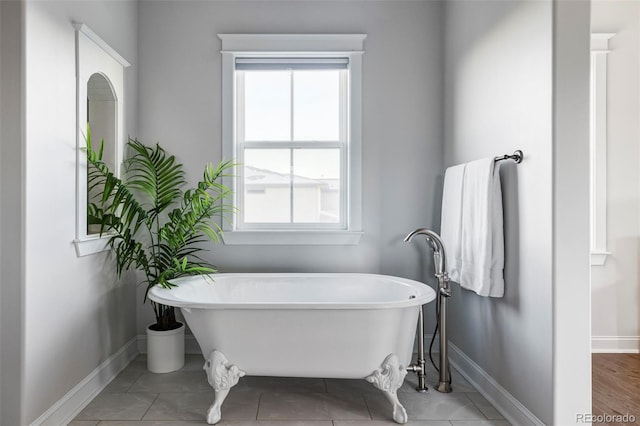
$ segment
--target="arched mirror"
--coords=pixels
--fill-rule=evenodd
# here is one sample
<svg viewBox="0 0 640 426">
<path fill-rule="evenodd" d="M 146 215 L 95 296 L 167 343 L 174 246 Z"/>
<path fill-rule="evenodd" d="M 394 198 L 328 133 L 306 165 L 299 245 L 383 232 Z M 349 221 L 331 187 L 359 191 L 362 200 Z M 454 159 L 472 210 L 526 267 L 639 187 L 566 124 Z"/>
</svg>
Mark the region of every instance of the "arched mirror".
<svg viewBox="0 0 640 426">
<path fill-rule="evenodd" d="M 117 114 L 118 102 L 112 86 L 107 77 L 100 73 L 93 73 L 87 83 L 87 100 L 86 105 L 87 123 L 90 128 L 94 145 L 102 144 L 102 158 L 110 170 L 116 170 L 116 164 Z M 87 235 L 94 235 L 100 233 L 100 227 L 97 220 L 91 215 L 91 203 L 94 203 L 101 192 L 100 188 L 95 188 L 88 187 L 87 202 Z"/>
</svg>

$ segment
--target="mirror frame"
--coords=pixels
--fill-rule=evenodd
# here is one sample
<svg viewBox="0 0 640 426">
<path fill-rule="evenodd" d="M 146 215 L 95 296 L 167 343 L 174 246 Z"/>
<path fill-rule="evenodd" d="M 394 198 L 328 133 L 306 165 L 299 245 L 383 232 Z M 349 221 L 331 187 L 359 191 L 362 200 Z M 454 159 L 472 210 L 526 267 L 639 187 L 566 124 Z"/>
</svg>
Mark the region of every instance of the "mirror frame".
<svg viewBox="0 0 640 426">
<path fill-rule="evenodd" d="M 74 242 L 77 256 L 84 256 L 103 251 L 107 249 L 108 236 L 99 236 L 87 234 L 87 176 L 86 143 L 85 139 L 87 122 L 87 85 L 90 77 L 94 74 L 102 74 L 111 85 L 116 101 L 117 108 L 116 115 L 116 127 L 115 154 L 116 174 L 120 175 L 120 164 L 123 158 L 124 134 L 124 69 L 131 64 L 127 61 L 86 25 L 82 23 L 74 23 L 76 44 L 76 167 L 77 171 L 76 180 L 76 234 Z"/>
</svg>

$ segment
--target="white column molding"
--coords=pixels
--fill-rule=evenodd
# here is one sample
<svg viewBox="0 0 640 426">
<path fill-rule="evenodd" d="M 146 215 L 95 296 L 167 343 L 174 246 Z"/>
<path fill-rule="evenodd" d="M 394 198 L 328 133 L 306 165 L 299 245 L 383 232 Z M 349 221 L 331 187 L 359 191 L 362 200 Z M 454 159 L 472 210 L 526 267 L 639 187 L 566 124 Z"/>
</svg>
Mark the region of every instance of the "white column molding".
<svg viewBox="0 0 640 426">
<path fill-rule="evenodd" d="M 607 171 L 607 57 L 609 50 L 609 40 L 616 34 L 610 33 L 593 33 L 591 41 L 591 105 L 590 118 L 591 124 L 590 139 L 591 161 L 591 195 L 590 199 L 591 209 L 591 265 L 604 265 L 607 257 L 611 253 L 607 251 L 607 217 L 606 213 L 607 187 L 606 175 Z"/>
</svg>

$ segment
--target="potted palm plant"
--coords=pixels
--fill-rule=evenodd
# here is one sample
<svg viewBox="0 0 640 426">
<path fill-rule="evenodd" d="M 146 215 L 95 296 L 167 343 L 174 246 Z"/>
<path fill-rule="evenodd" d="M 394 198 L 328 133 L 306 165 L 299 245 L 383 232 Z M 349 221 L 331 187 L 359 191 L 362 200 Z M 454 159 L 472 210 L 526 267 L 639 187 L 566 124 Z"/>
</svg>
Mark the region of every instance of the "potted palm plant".
<svg viewBox="0 0 640 426">
<path fill-rule="evenodd" d="M 100 225 L 100 233 L 109 236 L 108 243 L 114 254 L 118 276 L 131 267 L 143 273 L 146 289 L 144 301 L 150 288 L 157 284 L 169 288 L 174 286 L 169 280 L 182 276 L 214 273 L 217 269 L 199 256 L 204 249 L 204 241 L 220 242 L 221 227 L 213 219 L 233 212 L 233 207 L 226 202 L 232 191 L 218 181 L 235 165 L 229 161 L 220 162 L 217 166 L 209 164 L 205 167 L 202 179 L 192 188 L 184 189 L 187 184 L 183 165 L 157 144 L 152 148 L 131 137 L 127 145 L 132 155 L 124 163 L 123 179 L 116 176 L 102 160 L 102 143 L 96 151 L 91 142 L 91 132 L 87 129 L 88 190 L 90 197 L 88 208 L 89 222 Z M 175 371 L 184 365 L 184 325 L 176 320 L 175 308 L 150 301 L 157 321 L 147 328 L 148 370 L 155 372 Z"/>
</svg>

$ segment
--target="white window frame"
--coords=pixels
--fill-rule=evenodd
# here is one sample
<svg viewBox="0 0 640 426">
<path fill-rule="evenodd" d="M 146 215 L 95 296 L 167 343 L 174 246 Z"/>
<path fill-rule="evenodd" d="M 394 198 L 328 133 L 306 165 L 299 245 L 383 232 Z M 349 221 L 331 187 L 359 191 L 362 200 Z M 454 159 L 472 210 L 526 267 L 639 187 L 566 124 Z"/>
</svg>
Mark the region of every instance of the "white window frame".
<svg viewBox="0 0 640 426">
<path fill-rule="evenodd" d="M 616 34 L 612 33 L 594 33 L 591 37 L 591 79 L 590 120 L 591 124 L 590 137 L 591 182 L 590 186 L 591 194 L 590 199 L 591 245 L 591 265 L 600 266 L 605 264 L 607 257 L 611 253 L 607 251 L 607 182 L 606 178 L 607 170 L 607 58 L 609 51 L 609 40 Z"/>
<path fill-rule="evenodd" d="M 346 58 L 349 62 L 348 102 L 349 106 L 348 114 L 349 122 L 347 133 L 347 144 L 343 158 L 346 162 L 347 176 L 341 176 L 345 206 L 343 222 L 334 228 L 306 226 L 302 229 L 292 225 L 284 229 L 277 225 L 268 228 L 263 225 L 238 228 L 239 214 L 234 215 L 233 220 L 223 224 L 223 239 L 225 244 L 280 245 L 307 245 L 311 244 L 350 245 L 358 244 L 362 233 L 361 160 L 362 86 L 362 61 L 364 34 L 217 34 L 222 42 L 222 117 L 223 157 L 237 159 L 238 155 L 235 131 L 235 63 L 237 58 L 267 58 L 271 57 L 286 58 Z M 237 205 L 237 195 L 241 189 L 240 179 L 229 177 L 223 183 L 234 190 L 234 204 Z"/>
<path fill-rule="evenodd" d="M 338 149 L 340 153 L 340 195 L 340 223 L 297 223 L 293 222 L 281 223 L 249 223 L 244 221 L 242 212 L 246 209 L 243 203 L 244 197 L 239 196 L 245 192 L 244 179 L 237 179 L 235 196 L 239 214 L 235 217 L 237 230 L 280 230 L 303 229 L 343 230 L 347 229 L 348 194 L 347 179 L 349 167 L 347 163 L 349 142 L 348 110 L 349 106 L 349 97 L 347 92 L 349 87 L 348 70 L 340 76 L 340 90 L 339 97 L 341 114 L 340 114 L 339 137 L 337 141 L 280 141 L 257 142 L 244 140 L 243 134 L 243 116 L 244 104 L 242 100 L 241 89 L 243 86 L 244 72 L 236 70 L 235 75 L 236 94 L 235 99 L 236 124 L 235 159 L 240 164 L 245 164 L 244 153 L 246 149 L 295 149 L 299 148 L 306 149 Z M 292 215 L 294 211 L 293 198 L 289 209 Z M 293 139 L 293 127 L 291 127 L 291 136 Z M 302 59 L 297 55 L 294 59 Z M 313 58 L 314 62 L 319 58 Z M 293 126 L 293 119 L 290 125 Z M 293 197 L 293 190 L 290 196 Z"/>
<path fill-rule="evenodd" d="M 90 255 L 107 250 L 109 235 L 98 236 L 87 233 L 87 174 L 86 143 L 85 139 L 87 126 L 87 85 L 90 77 L 94 74 L 102 74 L 111 84 L 116 100 L 117 105 L 116 120 L 115 160 L 116 168 L 115 173 L 119 176 L 119 165 L 122 159 L 122 154 L 124 135 L 124 68 L 129 67 L 129 63 L 86 25 L 82 23 L 74 23 L 76 38 L 76 92 L 77 96 L 76 109 L 77 124 L 76 132 L 76 236 L 74 241 L 77 257 Z"/>
</svg>

